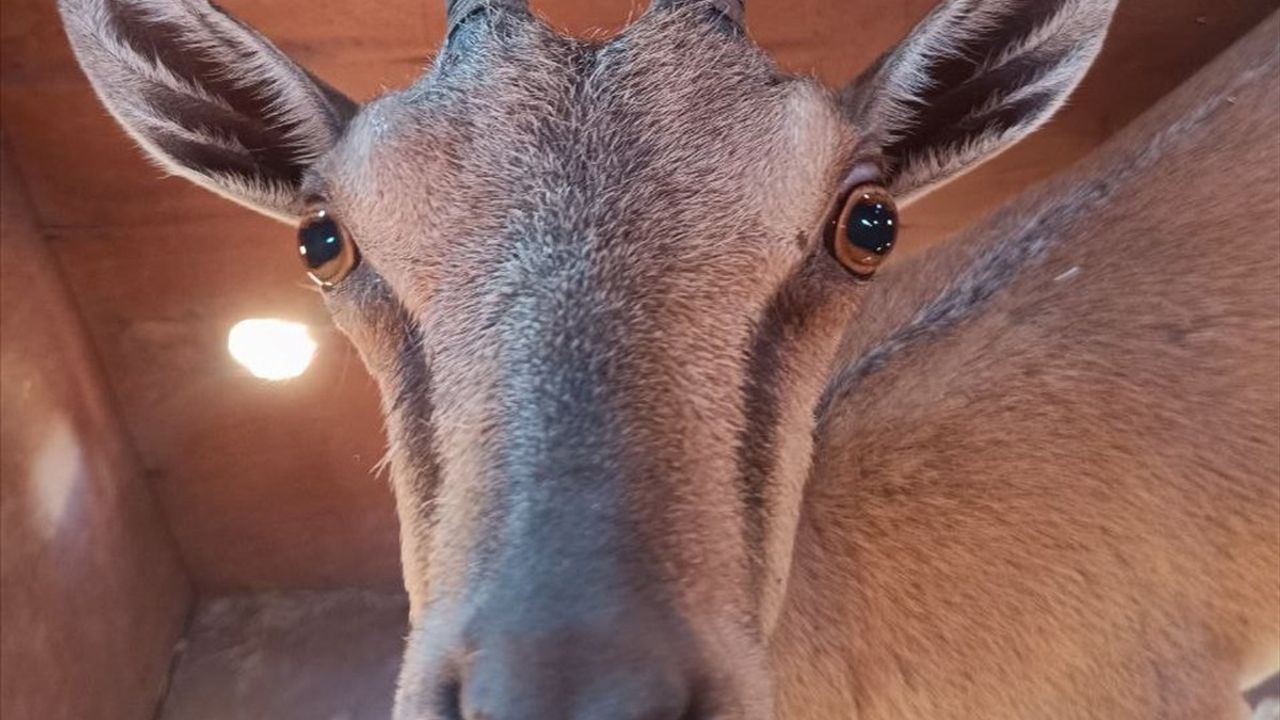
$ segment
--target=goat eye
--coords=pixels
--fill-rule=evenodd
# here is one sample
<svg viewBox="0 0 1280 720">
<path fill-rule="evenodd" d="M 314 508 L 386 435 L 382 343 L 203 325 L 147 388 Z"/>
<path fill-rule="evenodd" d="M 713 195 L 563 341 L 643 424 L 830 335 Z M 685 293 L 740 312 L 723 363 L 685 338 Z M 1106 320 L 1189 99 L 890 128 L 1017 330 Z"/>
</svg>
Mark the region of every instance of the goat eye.
<svg viewBox="0 0 1280 720">
<path fill-rule="evenodd" d="M 345 235 L 340 225 L 323 210 L 319 210 L 302 223 L 298 233 L 299 252 L 312 280 L 322 287 L 329 288 L 341 281 L 359 264 L 359 254 L 353 243 Z"/>
<path fill-rule="evenodd" d="M 886 258 L 895 244 L 898 225 L 897 207 L 886 190 L 877 186 L 864 186 L 855 189 L 848 196 L 838 218 L 831 248 L 838 261 L 854 275 L 865 278 L 873 275 Z"/>
</svg>

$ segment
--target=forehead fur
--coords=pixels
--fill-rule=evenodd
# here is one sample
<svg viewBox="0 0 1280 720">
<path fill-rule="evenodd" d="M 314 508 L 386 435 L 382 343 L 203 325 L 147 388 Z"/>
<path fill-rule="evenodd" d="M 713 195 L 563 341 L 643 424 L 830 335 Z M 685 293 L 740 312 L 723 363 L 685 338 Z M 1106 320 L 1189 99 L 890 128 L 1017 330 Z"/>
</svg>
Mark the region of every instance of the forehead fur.
<svg viewBox="0 0 1280 720">
<path fill-rule="evenodd" d="M 511 243 L 513 235 L 607 242 L 626 236 L 628 253 L 651 252 L 664 266 L 686 263 L 730 249 L 755 265 L 761 253 L 799 253 L 830 198 L 848 143 L 848 132 L 826 90 L 809 81 L 783 75 L 757 47 L 696 9 L 649 13 L 607 43 L 591 43 L 561 36 L 538 21 L 504 15 L 480 16 L 459 27 L 429 73 L 410 88 L 383 97 L 367 106 L 322 169 L 334 192 L 331 201 L 380 272 L 413 276 L 418 284 L 438 278 L 449 252 L 484 253 L 489 242 Z"/>
</svg>

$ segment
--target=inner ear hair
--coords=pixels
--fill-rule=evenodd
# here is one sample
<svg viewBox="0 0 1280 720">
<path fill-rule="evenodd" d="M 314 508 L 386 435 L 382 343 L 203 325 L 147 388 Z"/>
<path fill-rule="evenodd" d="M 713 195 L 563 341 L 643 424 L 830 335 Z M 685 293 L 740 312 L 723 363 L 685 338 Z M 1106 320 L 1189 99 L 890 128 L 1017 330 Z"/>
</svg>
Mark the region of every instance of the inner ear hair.
<svg viewBox="0 0 1280 720">
<path fill-rule="evenodd" d="M 298 215 L 298 187 L 305 169 L 334 144 L 359 106 L 293 62 L 260 34 L 212 4 L 198 0 L 167 2 L 160 0 L 58 0 L 71 45 L 100 99 L 125 129 L 162 167 L 261 212 L 285 219 Z"/>
<path fill-rule="evenodd" d="M 899 195 L 909 195 L 956 176 L 1000 152 L 1047 121 L 1060 108 L 1099 52 L 1116 0 L 948 0 L 932 11 L 902 43 L 887 53 L 842 93 L 843 105 L 862 133 L 862 143 L 881 149 L 891 172 L 890 186 Z"/>
</svg>

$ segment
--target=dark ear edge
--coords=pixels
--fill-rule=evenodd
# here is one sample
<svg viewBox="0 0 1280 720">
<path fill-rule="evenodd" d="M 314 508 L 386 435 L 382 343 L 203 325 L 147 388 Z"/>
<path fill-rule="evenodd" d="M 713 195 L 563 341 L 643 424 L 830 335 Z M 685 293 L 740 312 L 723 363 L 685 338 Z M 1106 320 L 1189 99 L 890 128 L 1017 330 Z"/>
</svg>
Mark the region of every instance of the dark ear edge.
<svg viewBox="0 0 1280 720">
<path fill-rule="evenodd" d="M 1045 123 L 1060 109 L 1099 53 L 1117 0 L 948 0 L 931 12 L 903 42 L 883 56 L 842 92 L 841 101 L 849 117 L 858 125 L 867 154 L 877 154 L 885 168 L 887 186 L 899 197 L 909 199 L 994 157 Z"/>
<path fill-rule="evenodd" d="M 100 100 L 131 137 L 165 169 L 265 214 L 292 222 L 305 211 L 298 189 L 305 169 L 334 145 L 358 109 L 358 105 L 290 60 L 268 40 L 216 6 L 202 0 L 59 0 L 59 7 L 72 48 Z"/>
</svg>

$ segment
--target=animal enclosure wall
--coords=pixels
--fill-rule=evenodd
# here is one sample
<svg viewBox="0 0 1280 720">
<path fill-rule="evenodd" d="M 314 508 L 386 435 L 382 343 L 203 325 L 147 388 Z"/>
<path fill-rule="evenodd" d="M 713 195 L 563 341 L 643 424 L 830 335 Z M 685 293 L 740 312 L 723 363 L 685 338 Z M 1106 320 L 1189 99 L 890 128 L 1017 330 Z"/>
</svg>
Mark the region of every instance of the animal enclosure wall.
<svg viewBox="0 0 1280 720">
<path fill-rule="evenodd" d="M 2 157 L 3 195 L 0 210 L 0 510 L 0 628 L 0 651 L 4 664 L 0 716 L 14 720 L 142 719 L 150 716 L 164 689 L 173 648 L 182 631 L 192 595 L 164 520 L 158 514 L 129 444 L 118 423 L 93 352 L 53 260 L 29 217 L 23 189 Z"/>
</svg>

